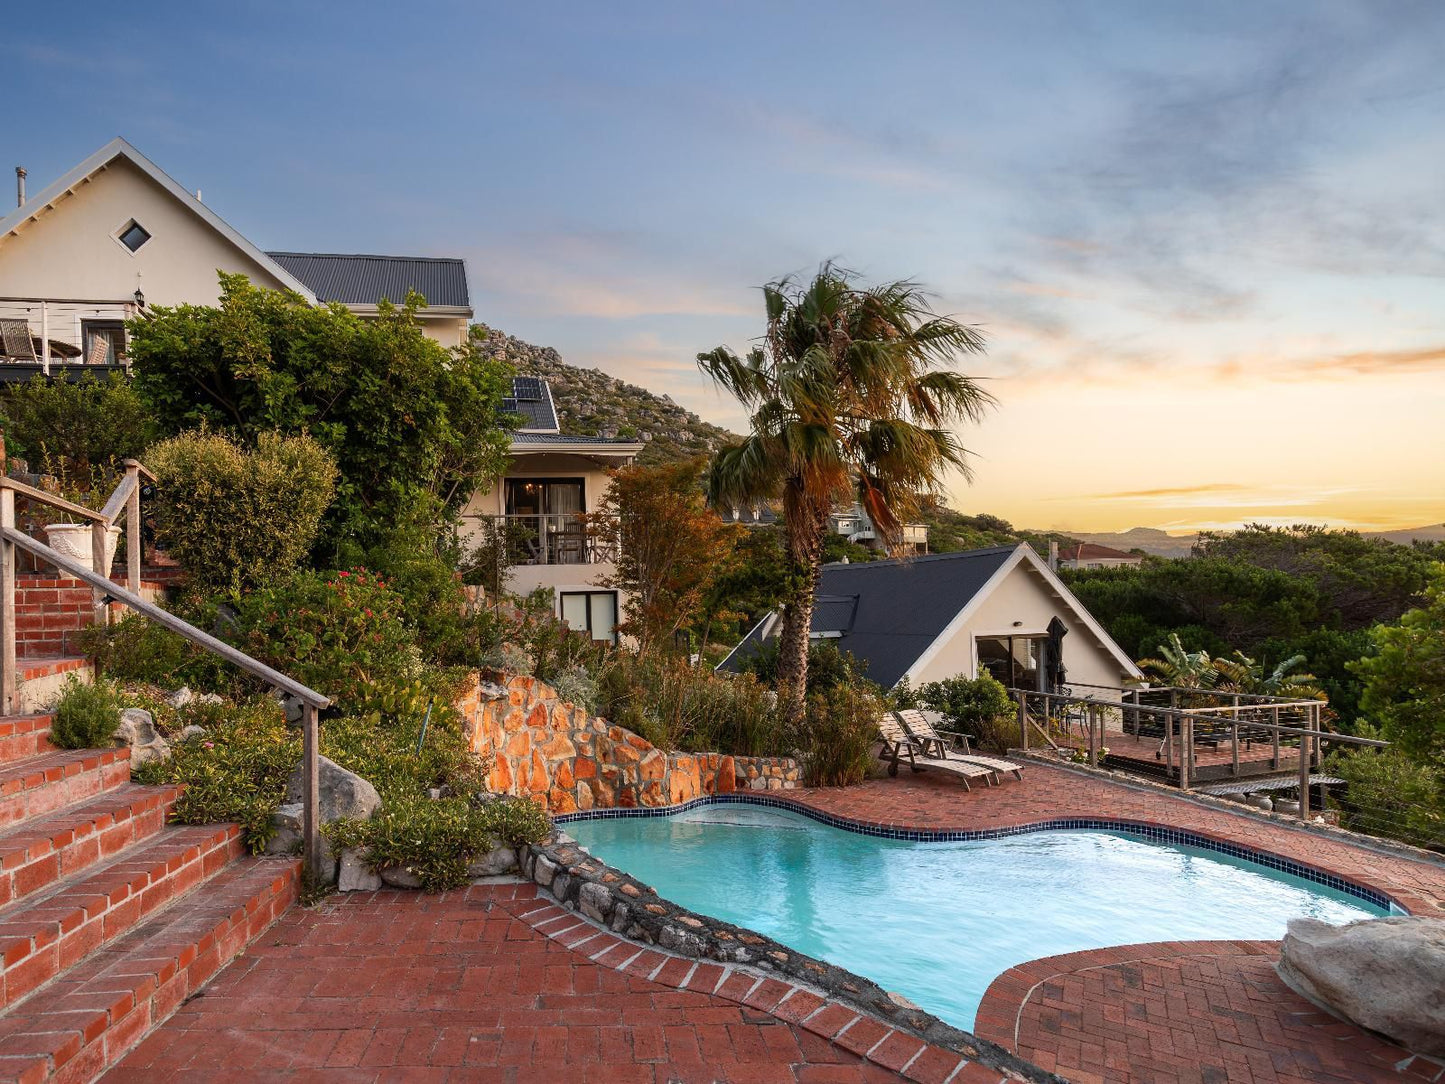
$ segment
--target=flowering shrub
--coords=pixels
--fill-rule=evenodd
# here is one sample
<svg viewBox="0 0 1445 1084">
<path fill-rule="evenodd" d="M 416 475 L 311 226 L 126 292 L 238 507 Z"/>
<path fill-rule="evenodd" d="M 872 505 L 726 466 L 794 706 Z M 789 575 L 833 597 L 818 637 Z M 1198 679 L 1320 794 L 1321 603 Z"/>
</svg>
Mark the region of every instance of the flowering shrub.
<svg viewBox="0 0 1445 1084">
<path fill-rule="evenodd" d="M 414 634 L 402 617 L 404 602 L 384 581 L 363 568 L 327 572 L 300 571 L 273 586 L 258 589 L 240 601 L 241 649 L 328 696 L 346 714 L 376 714 L 386 719 L 421 718 L 432 693 L 419 660 Z"/>
</svg>

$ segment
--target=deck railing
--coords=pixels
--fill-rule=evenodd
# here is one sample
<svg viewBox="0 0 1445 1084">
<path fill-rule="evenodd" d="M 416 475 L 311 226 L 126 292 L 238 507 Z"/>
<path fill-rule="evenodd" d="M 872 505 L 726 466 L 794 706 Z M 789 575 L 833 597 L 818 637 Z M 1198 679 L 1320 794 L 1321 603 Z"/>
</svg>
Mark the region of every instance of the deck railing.
<svg viewBox="0 0 1445 1084">
<path fill-rule="evenodd" d="M 329 698 L 194 626 L 140 595 L 141 547 L 140 480 L 155 478 L 136 460 L 125 461 L 125 474 L 103 509 L 98 512 L 7 477 L 0 477 L 0 713 L 13 714 L 19 710 L 16 646 L 16 558 L 19 550 L 92 587 L 97 621 L 105 622 L 111 602 L 118 602 L 258 678 L 283 694 L 288 706 L 299 706 L 303 733 L 303 849 L 306 866 L 313 877 L 320 876 L 322 853 L 319 814 L 319 712 L 330 704 Z M 92 564 L 90 568 L 16 528 L 16 497 L 48 505 L 92 524 Z M 111 581 L 106 559 L 108 532 L 123 515 L 126 522 L 127 560 L 126 587 Z"/>
<path fill-rule="evenodd" d="M 1071 745 L 1097 768 L 1107 747 L 1118 765 L 1143 767 L 1153 760 L 1161 774 L 1187 792 L 1201 784 L 1201 769 L 1222 780 L 1294 769 L 1300 796 L 1299 818 L 1310 818 L 1311 771 L 1319 767 L 1327 744 L 1360 748 L 1386 748 L 1390 743 L 1323 730 L 1322 701 L 1173 687 L 1119 687 L 1072 685 L 1057 693 L 1011 690 L 1016 704 L 1020 748 Z M 1294 765 L 1286 765 L 1284 753 L 1293 752 Z M 1121 756 L 1118 747 L 1128 745 L 1129 754 Z M 1226 745 L 1230 751 L 1227 760 L 1221 751 Z"/>
<path fill-rule="evenodd" d="M 549 514 L 510 514 L 478 517 L 490 522 L 506 539 L 511 564 L 524 566 L 539 565 L 588 565 L 616 561 L 615 545 L 598 531 L 595 523 L 583 513 L 553 513 Z"/>
</svg>

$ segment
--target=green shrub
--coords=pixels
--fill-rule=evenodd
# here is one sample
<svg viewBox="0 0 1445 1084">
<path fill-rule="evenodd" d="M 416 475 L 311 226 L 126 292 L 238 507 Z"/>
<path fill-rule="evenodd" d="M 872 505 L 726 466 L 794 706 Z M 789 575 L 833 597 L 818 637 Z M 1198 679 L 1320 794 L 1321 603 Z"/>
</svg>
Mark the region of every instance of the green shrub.
<svg viewBox="0 0 1445 1084">
<path fill-rule="evenodd" d="M 597 711 L 619 725 L 631 729 L 662 749 L 749 755 L 786 755 L 791 749 L 791 739 L 783 730 L 774 694 L 749 673 L 722 677 L 708 669 L 689 666 L 686 660 L 672 656 L 640 656 L 625 652 L 615 652 L 597 675 Z"/>
<path fill-rule="evenodd" d="M 140 456 L 150 439 L 152 425 L 150 413 L 130 382 L 118 372 L 100 380 L 91 372 L 76 379 L 36 376 L 23 383 L 8 386 L 3 401 L 5 435 L 9 452 L 29 460 L 33 468 L 47 461 L 65 463 L 71 471 L 84 477 L 97 467 Z"/>
<path fill-rule="evenodd" d="M 589 713 L 596 712 L 597 688 L 596 683 L 586 669 L 580 666 L 572 666 L 561 672 L 552 679 L 551 684 L 561 701 L 584 707 Z"/>
<path fill-rule="evenodd" d="M 96 662 L 100 672 L 115 680 L 147 683 L 172 689 L 185 685 L 205 691 L 228 692 L 239 677 L 234 668 L 209 651 L 137 614 L 128 614 L 113 625 L 92 625 L 80 631 L 76 638 L 81 651 Z M 193 610 L 180 614 L 202 627 L 214 624 L 214 608 L 210 608 L 210 619 Z"/>
<path fill-rule="evenodd" d="M 809 786 L 846 786 L 862 782 L 870 765 L 878 728 L 878 721 L 885 707 L 884 701 L 867 685 L 841 685 L 809 695 L 804 733 L 799 742 L 805 784 Z"/>
<path fill-rule="evenodd" d="M 1016 710 L 1006 688 L 990 674 L 983 673 L 975 679 L 959 676 L 923 685 L 918 691 L 918 698 L 927 706 L 942 713 L 956 729 L 983 740 L 985 727 L 991 727 L 993 719 L 1008 715 Z"/>
<path fill-rule="evenodd" d="M 158 479 L 155 514 L 158 541 L 186 569 L 193 585 L 204 593 L 239 593 L 267 582 L 295 567 L 308 551 L 335 490 L 336 468 L 332 456 L 309 436 L 282 437 L 272 433 L 260 433 L 254 450 L 247 451 L 220 434 L 198 431 L 172 438 L 150 449 L 145 458 Z"/>
<path fill-rule="evenodd" d="M 1412 759 L 1396 746 L 1383 749 L 1337 750 L 1326 759 L 1325 770 L 1347 781 L 1348 788 L 1341 802 L 1342 821 L 1347 828 L 1373 835 L 1398 839 L 1415 846 L 1445 850 L 1445 779 L 1439 771 Z M 1378 737 L 1377 733 L 1365 725 L 1363 737 Z"/>
<path fill-rule="evenodd" d="M 182 720 L 208 727 L 205 737 L 175 744 L 170 759 L 150 762 L 133 770 L 135 781 L 147 784 L 181 784 L 185 787 L 177 802 L 174 816 L 179 823 L 202 824 L 229 821 L 239 822 L 251 853 L 261 853 L 272 833 L 270 816 L 284 799 L 287 778 L 301 758 L 301 737 L 299 731 L 286 725 L 280 705 L 269 697 L 257 697 L 243 704 L 198 705 L 182 714 Z"/>
<path fill-rule="evenodd" d="M 432 788 L 440 788 L 446 795 L 474 799 L 485 793 L 485 782 L 491 763 L 471 752 L 452 713 L 434 712 L 422 739 L 423 716 L 393 725 L 380 724 L 374 717 L 351 716 L 327 719 L 321 730 L 321 752 L 335 762 L 372 782 L 385 802 L 423 796 Z"/>
<path fill-rule="evenodd" d="M 278 583 L 252 592 L 240 600 L 237 637 L 241 649 L 330 697 L 344 714 L 376 714 L 391 721 L 422 718 L 429 700 L 435 695 L 444 711 L 449 705 L 450 684 L 436 680 L 440 675 L 423 667 L 413 631 L 404 621 L 404 599 L 384 581 L 363 568 L 330 572 L 299 571 Z"/>
<path fill-rule="evenodd" d="M 478 805 L 463 798 L 430 799 L 423 795 L 390 801 L 368 821 L 338 821 L 327 827 L 335 846 L 365 849 L 368 864 L 374 871 L 395 865 L 415 875 L 425 891 L 441 891 L 467 884 L 469 863 L 499 843 L 514 846 L 523 843 L 543 841 L 550 832 L 550 823 L 541 807 L 526 799 L 502 799 Z"/>
<path fill-rule="evenodd" d="M 51 741 L 61 748 L 78 749 L 110 747 L 114 745 L 114 734 L 119 724 L 122 704 L 113 685 L 98 677 L 93 684 L 82 683 L 72 675 L 66 681 L 59 698 L 51 727 Z"/>
<path fill-rule="evenodd" d="M 421 738 L 421 720 L 409 725 L 385 726 L 365 717 L 328 720 L 322 731 L 322 753 L 372 782 L 383 799 L 383 809 L 368 821 L 337 821 L 326 830 L 336 846 L 363 848 L 373 870 L 396 865 L 415 873 L 426 890 L 439 891 L 467 883 L 467 868 L 474 859 L 500 842 L 510 844 L 542 841 L 551 830 L 545 812 L 533 802 L 517 799 L 491 800 L 484 789 L 489 762 L 471 752 L 454 721 L 433 722 Z M 435 787 L 442 797 L 428 796 Z"/>
</svg>

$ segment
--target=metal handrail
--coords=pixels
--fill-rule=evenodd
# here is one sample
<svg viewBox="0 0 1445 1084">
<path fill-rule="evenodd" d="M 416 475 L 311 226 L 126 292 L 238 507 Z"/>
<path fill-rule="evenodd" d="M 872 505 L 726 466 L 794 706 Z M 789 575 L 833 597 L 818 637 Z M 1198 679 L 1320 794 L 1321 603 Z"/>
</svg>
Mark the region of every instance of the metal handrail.
<svg viewBox="0 0 1445 1084">
<path fill-rule="evenodd" d="M 321 875 L 322 847 L 319 806 L 319 711 L 331 705 L 328 697 L 263 663 L 140 596 L 140 475 L 153 480 L 155 476 L 134 459 L 125 461 L 126 475 L 100 514 L 8 478 L 0 478 L 0 713 L 12 713 L 17 707 L 15 552 L 18 548 L 92 587 L 98 617 L 105 616 L 109 600 L 119 601 L 136 612 L 270 684 L 301 706 L 303 737 L 303 845 L 306 867 L 314 878 Z M 42 501 L 91 520 L 94 568 L 89 568 L 15 527 L 15 496 Z M 129 529 L 127 587 L 123 588 L 110 579 L 108 568 L 103 568 L 107 531 L 124 511 Z"/>
<path fill-rule="evenodd" d="M 1131 716 L 1137 728 L 1140 716 L 1152 717 L 1160 722 L 1164 735 L 1161 747 L 1167 772 L 1177 767 L 1180 790 L 1190 791 L 1196 765 L 1195 756 L 1196 724 L 1201 734 L 1232 732 L 1233 774 L 1237 777 L 1240 767 L 1239 749 L 1241 730 L 1261 732 L 1271 737 L 1276 768 L 1282 737 L 1296 738 L 1299 748 L 1297 772 L 1301 797 L 1299 819 L 1309 820 L 1309 781 L 1311 761 L 1322 758 L 1325 743 L 1380 749 L 1389 747 L 1391 742 L 1323 731 L 1321 725 L 1322 700 L 1281 701 L 1254 707 L 1270 710 L 1273 720 L 1229 718 L 1208 714 L 1212 709 L 1197 709 L 1174 705 L 1145 705 L 1129 700 L 1104 700 L 1091 697 L 1016 689 L 1010 690 L 1018 705 L 1018 723 L 1021 747 L 1028 749 L 1030 726 L 1038 726 L 1030 714 L 1029 703 L 1042 703 L 1044 719 L 1052 718 L 1056 707 L 1078 706 L 1085 709 L 1082 720 L 1086 727 L 1089 766 L 1097 768 L 1101 743 L 1108 731 L 1104 712 L 1118 711 L 1126 727 Z M 1302 709 L 1305 717 L 1296 725 L 1279 721 L 1279 710 L 1288 708 Z M 1040 727 L 1047 741 L 1054 743 Z"/>
<path fill-rule="evenodd" d="M 16 528 L 0 526 L 0 537 L 73 577 L 101 590 L 114 599 L 242 669 L 260 678 L 298 701 L 322 710 L 332 703 L 328 697 L 287 676 L 114 582 Z"/>
</svg>

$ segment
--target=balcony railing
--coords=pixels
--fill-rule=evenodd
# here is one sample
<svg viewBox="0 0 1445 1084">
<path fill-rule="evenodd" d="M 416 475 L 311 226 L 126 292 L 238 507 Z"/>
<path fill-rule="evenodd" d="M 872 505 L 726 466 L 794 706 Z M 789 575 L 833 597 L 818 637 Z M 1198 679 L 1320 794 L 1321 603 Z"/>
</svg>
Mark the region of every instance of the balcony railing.
<svg viewBox="0 0 1445 1084">
<path fill-rule="evenodd" d="M 496 530 L 504 533 L 512 565 L 588 565 L 616 561 L 615 547 L 610 539 L 603 537 L 580 512 L 554 514 L 514 514 L 481 517 Z"/>
</svg>

